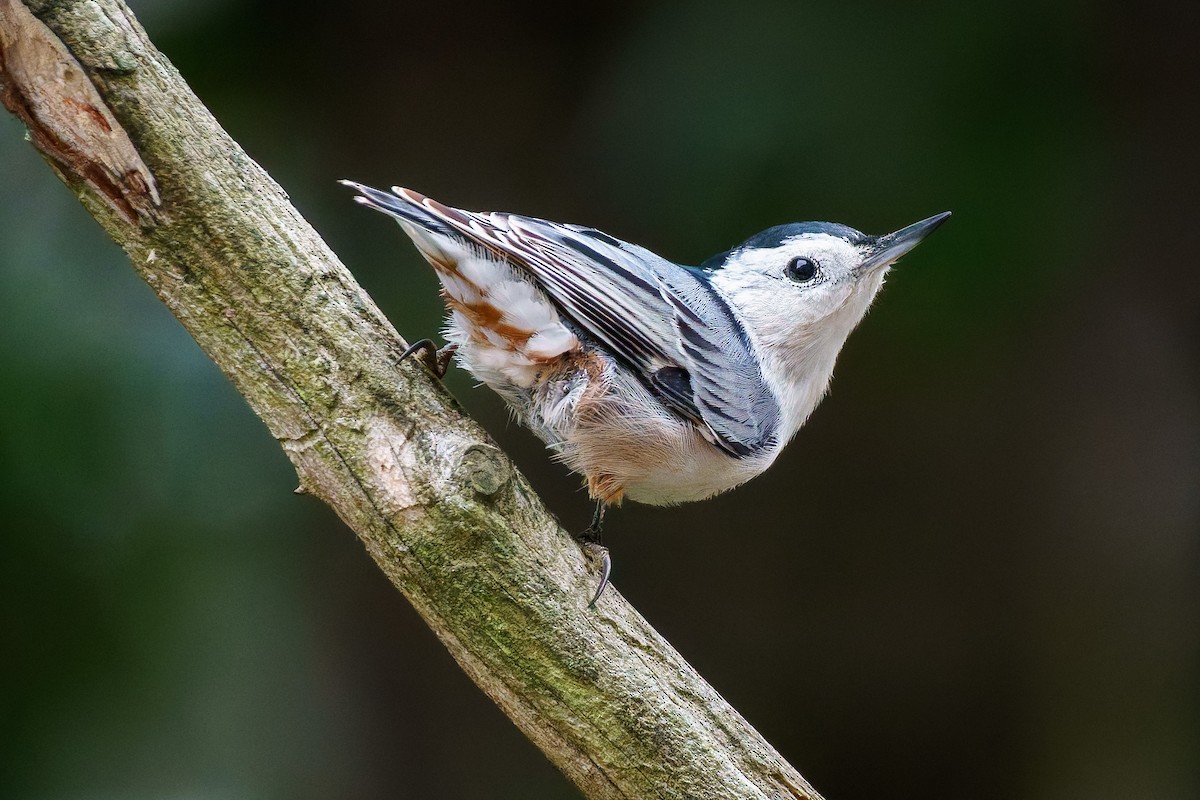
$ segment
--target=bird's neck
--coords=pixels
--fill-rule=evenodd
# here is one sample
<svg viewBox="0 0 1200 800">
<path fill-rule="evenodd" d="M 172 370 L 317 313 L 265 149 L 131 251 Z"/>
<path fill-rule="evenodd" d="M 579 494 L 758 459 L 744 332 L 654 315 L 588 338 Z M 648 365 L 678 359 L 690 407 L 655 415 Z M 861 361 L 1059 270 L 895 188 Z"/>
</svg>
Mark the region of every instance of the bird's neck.
<svg viewBox="0 0 1200 800">
<path fill-rule="evenodd" d="M 851 332 L 864 316 L 875 293 L 871 291 L 854 297 L 837 313 L 794 332 L 787 346 L 765 348 L 771 355 L 766 357 L 773 362 L 769 371 L 777 385 L 772 387 L 779 399 L 783 416 L 783 434 L 780 444 L 786 443 L 804 424 L 828 391 L 837 357 Z"/>
<path fill-rule="evenodd" d="M 773 368 L 769 370 L 777 385 L 773 388 L 780 402 L 782 412 L 783 432 L 780 444 L 786 443 L 804 424 L 827 392 L 832 376 L 837 355 L 842 342 L 829 342 L 823 331 L 802 346 L 790 348 L 774 359 Z"/>
</svg>

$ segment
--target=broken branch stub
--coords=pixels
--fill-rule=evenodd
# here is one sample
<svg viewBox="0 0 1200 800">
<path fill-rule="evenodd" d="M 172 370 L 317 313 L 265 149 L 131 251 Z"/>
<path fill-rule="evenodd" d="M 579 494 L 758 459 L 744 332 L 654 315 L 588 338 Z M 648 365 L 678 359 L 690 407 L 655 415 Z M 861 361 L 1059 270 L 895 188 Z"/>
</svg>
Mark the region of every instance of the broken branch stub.
<svg viewBox="0 0 1200 800">
<path fill-rule="evenodd" d="M 123 127 L 118 123 L 83 68 L 53 32 L 18 0 L 0 0 L 0 101 L 26 124 L 31 141 L 72 182 L 85 182 L 128 223 L 156 220 L 160 200 L 155 180 Z"/>
</svg>

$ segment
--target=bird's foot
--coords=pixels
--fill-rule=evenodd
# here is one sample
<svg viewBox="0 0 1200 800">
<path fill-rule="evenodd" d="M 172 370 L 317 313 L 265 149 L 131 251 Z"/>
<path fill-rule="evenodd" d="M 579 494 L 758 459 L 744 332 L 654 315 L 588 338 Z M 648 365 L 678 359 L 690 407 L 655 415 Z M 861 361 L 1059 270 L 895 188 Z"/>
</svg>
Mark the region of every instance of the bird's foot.
<svg viewBox="0 0 1200 800">
<path fill-rule="evenodd" d="M 400 356 L 401 361 L 414 356 L 423 364 L 439 379 L 444 377 L 449 367 L 450 362 L 458 348 L 458 344 L 450 343 L 439 349 L 431 339 L 425 338 L 415 342 Z"/>
<path fill-rule="evenodd" d="M 582 542 L 582 548 L 589 557 L 600 560 L 601 574 L 601 580 L 595 593 L 588 605 L 589 609 L 593 609 L 608 585 L 611 572 L 611 558 L 608 548 L 596 542 Z"/>
<path fill-rule="evenodd" d="M 598 587 L 588 606 L 589 610 L 593 608 L 609 584 L 612 563 L 609 551 L 601 542 L 605 507 L 602 501 L 597 503 L 591 524 L 577 536 L 582 548 L 589 557 L 600 561 L 601 571 L 601 579 Z"/>
</svg>

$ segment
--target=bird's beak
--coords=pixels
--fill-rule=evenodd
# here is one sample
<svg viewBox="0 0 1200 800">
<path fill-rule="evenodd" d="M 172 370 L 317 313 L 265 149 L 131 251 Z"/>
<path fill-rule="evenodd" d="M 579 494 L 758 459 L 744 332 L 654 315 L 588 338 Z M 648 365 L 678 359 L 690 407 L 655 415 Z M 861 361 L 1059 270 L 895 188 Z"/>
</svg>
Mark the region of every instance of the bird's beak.
<svg viewBox="0 0 1200 800">
<path fill-rule="evenodd" d="M 891 265 L 902 256 L 914 248 L 951 216 L 951 212 L 944 212 L 885 235 L 871 238 L 866 244 L 866 256 L 861 268 L 867 270 Z"/>
</svg>

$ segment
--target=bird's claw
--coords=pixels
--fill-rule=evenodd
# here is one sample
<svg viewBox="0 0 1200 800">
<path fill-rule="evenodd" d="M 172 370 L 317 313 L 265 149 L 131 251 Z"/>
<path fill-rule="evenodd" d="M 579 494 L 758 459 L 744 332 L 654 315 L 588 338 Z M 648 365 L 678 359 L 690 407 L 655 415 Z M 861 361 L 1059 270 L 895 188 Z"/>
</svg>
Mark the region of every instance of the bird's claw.
<svg viewBox="0 0 1200 800">
<path fill-rule="evenodd" d="M 593 609 L 597 602 L 608 586 L 611 572 L 611 559 L 608 548 L 594 541 L 584 541 L 583 548 L 590 557 L 599 559 L 601 563 L 601 580 L 595 593 L 588 605 L 588 609 Z"/>
<path fill-rule="evenodd" d="M 605 511 L 605 504 L 598 500 L 590 525 L 577 536 L 584 550 L 591 558 L 599 558 L 601 563 L 601 581 L 592 599 L 588 605 L 589 610 L 594 608 L 597 602 L 609 584 L 609 580 L 611 572 L 611 559 L 608 549 L 601 544 L 601 540 Z"/>
<path fill-rule="evenodd" d="M 400 362 L 410 357 L 416 357 L 439 379 L 444 377 L 449 367 L 450 361 L 458 348 L 458 344 L 450 343 L 439 349 L 431 339 L 425 338 L 415 342 L 407 348 L 401 356 Z"/>
</svg>

